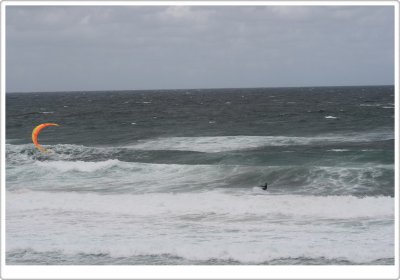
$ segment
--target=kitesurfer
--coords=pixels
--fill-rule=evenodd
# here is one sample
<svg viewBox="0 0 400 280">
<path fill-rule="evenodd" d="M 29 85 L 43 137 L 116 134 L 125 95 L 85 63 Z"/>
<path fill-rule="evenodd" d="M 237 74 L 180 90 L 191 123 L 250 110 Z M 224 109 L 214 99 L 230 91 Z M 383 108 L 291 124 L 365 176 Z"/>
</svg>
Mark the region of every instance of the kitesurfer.
<svg viewBox="0 0 400 280">
<path fill-rule="evenodd" d="M 267 182 L 264 184 L 265 185 L 260 187 L 264 190 L 267 190 Z"/>
</svg>

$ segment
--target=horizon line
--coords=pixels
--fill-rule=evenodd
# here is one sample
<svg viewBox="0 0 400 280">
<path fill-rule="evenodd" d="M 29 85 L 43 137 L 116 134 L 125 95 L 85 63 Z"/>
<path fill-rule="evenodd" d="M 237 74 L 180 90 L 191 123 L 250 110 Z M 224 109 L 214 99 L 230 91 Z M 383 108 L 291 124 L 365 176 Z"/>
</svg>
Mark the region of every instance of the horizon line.
<svg viewBox="0 0 400 280">
<path fill-rule="evenodd" d="M 212 88 L 214 87 L 208 88 L 177 88 L 155 89 L 123 89 L 119 90 L 117 89 L 110 90 L 105 89 L 99 90 L 56 90 L 52 91 L 48 90 L 44 91 L 13 91 L 9 92 L 5 91 L 5 94 L 31 93 L 62 93 L 93 92 L 117 92 L 140 91 L 173 91 L 196 90 L 212 90 L 235 89 L 268 89 L 291 88 L 316 88 L 339 87 L 371 87 L 386 86 L 390 86 L 394 87 L 394 84 L 375 84 L 373 85 L 339 85 L 331 86 L 333 85 L 317 86 L 273 86 L 267 87 L 269 86 L 251 87 L 218 87 Z"/>
</svg>

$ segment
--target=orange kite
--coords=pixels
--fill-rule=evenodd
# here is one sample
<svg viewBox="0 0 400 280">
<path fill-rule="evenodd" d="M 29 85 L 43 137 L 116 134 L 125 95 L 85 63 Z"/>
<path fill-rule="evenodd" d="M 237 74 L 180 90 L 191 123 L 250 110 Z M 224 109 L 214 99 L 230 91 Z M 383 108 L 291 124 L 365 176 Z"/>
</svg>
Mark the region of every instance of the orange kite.
<svg viewBox="0 0 400 280">
<path fill-rule="evenodd" d="M 40 150 L 42 152 L 46 152 L 47 150 L 41 146 L 38 142 L 38 136 L 42 129 L 49 126 L 59 126 L 58 124 L 52 123 L 44 123 L 35 127 L 32 132 L 32 140 L 36 148 Z"/>
</svg>

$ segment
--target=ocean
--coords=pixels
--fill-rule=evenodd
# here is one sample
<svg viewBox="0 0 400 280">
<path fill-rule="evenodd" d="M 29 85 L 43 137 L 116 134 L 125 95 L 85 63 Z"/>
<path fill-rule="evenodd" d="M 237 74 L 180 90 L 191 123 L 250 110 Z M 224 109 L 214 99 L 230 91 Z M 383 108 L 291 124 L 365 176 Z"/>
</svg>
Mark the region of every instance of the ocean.
<svg viewBox="0 0 400 280">
<path fill-rule="evenodd" d="M 311 265 L 394 265 L 394 86 L 363 86 L 357 87 L 311 87 L 287 88 L 219 89 L 27 93 L 6 93 L 6 265 Z M 33 127 L 44 122 L 55 122 L 61 126 L 44 128 L 38 140 L 50 153 L 40 153 L 30 140 Z M 267 181 L 268 190 L 260 189 Z"/>
</svg>

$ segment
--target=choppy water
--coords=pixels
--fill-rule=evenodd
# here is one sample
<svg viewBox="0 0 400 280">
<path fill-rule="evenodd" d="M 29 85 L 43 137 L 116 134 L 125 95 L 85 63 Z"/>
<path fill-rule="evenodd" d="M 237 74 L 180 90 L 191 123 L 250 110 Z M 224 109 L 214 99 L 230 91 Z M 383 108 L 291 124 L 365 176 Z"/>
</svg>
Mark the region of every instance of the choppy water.
<svg viewBox="0 0 400 280">
<path fill-rule="evenodd" d="M 291 264 L 394 264 L 394 89 L 389 87 L 349 87 L 197 90 L 114 92 L 22 93 L 6 94 L 6 104 L 6 260 L 7 264 Z M 62 126 L 46 128 L 40 136 L 40 142 L 53 152 L 44 154 L 36 150 L 30 140 L 32 128 L 41 122 L 56 122 Z M 258 187 L 266 182 L 270 185 L 266 192 Z"/>
</svg>

